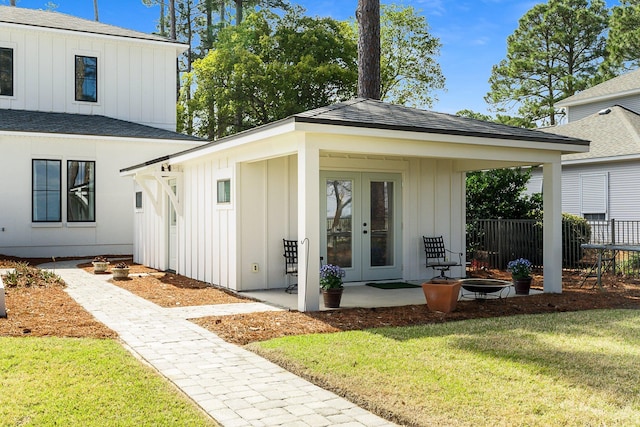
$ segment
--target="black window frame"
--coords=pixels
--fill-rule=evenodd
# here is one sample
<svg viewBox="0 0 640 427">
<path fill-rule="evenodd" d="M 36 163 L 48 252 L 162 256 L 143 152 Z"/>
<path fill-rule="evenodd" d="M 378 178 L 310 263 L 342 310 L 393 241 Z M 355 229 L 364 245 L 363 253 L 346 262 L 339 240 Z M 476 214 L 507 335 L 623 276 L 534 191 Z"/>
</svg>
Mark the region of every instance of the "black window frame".
<svg viewBox="0 0 640 427">
<path fill-rule="evenodd" d="M 135 209 L 138 210 L 142 210 L 143 208 L 143 192 L 141 191 L 136 191 L 135 194 Z"/>
<path fill-rule="evenodd" d="M 62 160 L 56 159 L 42 159 L 32 159 L 32 222 L 37 223 L 62 223 Z M 48 168 L 50 163 L 58 163 L 58 187 L 57 191 L 58 195 L 58 217 L 54 219 L 50 219 L 48 218 L 49 204 L 47 199 L 45 210 L 45 216 L 47 219 L 36 219 L 36 194 L 43 192 L 48 196 L 51 193 L 55 193 L 55 189 L 49 189 L 47 185 L 44 190 L 36 189 L 36 181 L 35 176 L 36 166 L 36 162 L 46 162 L 46 168 Z M 48 172 L 46 174 L 48 177 Z"/>
<path fill-rule="evenodd" d="M 74 223 L 96 223 L 96 160 L 77 160 L 69 159 L 66 166 L 67 178 L 66 196 L 67 198 L 66 202 L 67 210 L 67 222 Z M 71 194 L 72 186 L 70 172 L 70 167 L 73 162 L 82 163 L 90 163 L 93 165 L 92 170 L 92 174 L 93 184 L 88 187 L 93 198 L 93 203 L 91 206 L 90 215 L 90 219 L 83 218 L 79 219 L 74 218 L 71 203 L 73 199 Z"/>
<path fill-rule="evenodd" d="M 4 47 L 0 46 L 0 96 L 14 96 L 15 75 L 14 70 L 14 48 Z M 3 81 L 5 81 L 5 79 L 9 82 L 8 86 L 10 86 L 8 89 L 4 87 Z M 8 59 L 4 55 L 9 52 Z M 5 64 L 6 61 L 9 64 Z"/>
<path fill-rule="evenodd" d="M 98 58 L 94 56 L 80 55 L 75 55 L 74 60 L 74 85 L 75 99 L 76 101 L 98 103 Z M 82 63 L 86 68 L 85 60 L 94 59 L 95 77 L 88 77 L 86 72 L 83 70 L 79 70 L 79 64 Z M 83 91 L 86 81 L 93 81 L 93 88 L 96 96 L 92 97 Z M 80 59 L 83 62 L 79 62 Z"/>
</svg>

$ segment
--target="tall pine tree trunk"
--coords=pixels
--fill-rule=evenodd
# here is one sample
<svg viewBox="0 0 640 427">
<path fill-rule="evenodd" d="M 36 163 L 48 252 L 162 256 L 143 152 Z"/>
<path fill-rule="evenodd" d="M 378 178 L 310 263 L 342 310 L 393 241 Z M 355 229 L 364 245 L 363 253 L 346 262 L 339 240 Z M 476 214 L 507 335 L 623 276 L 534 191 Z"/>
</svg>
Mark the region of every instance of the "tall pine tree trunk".
<svg viewBox="0 0 640 427">
<path fill-rule="evenodd" d="M 358 39 L 358 97 L 369 98 L 379 100 L 381 96 L 380 55 L 380 0 L 358 0 L 358 6 L 356 10 L 356 16 L 358 23 L 359 32 Z"/>
<path fill-rule="evenodd" d="M 95 21 L 99 21 L 98 4 L 98 0 L 93 0 L 94 10 Z"/>
<path fill-rule="evenodd" d="M 235 0 L 236 6 L 236 26 L 240 25 L 243 19 L 243 0 Z"/>
</svg>

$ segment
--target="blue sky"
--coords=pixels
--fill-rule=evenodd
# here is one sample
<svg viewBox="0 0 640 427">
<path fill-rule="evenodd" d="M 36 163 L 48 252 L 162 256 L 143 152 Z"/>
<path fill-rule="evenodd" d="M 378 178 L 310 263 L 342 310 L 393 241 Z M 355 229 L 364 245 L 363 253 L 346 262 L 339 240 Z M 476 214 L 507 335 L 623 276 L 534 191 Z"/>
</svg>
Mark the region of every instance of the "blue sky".
<svg viewBox="0 0 640 427">
<path fill-rule="evenodd" d="M 382 0 L 382 3 L 395 3 L 413 6 L 426 16 L 433 35 L 439 38 L 443 46 L 439 59 L 446 81 L 446 90 L 436 92 L 438 100 L 431 109 L 451 114 L 466 108 L 487 114 L 487 106 L 483 99 L 489 88 L 488 82 L 492 66 L 504 58 L 506 51 L 506 39 L 517 27 L 519 18 L 540 1 L 490 0 L 408 0 L 390 1 Z M 158 17 L 158 8 L 148 8 L 139 0 L 98 0 L 100 21 L 106 23 L 149 33 L 155 30 Z M 347 19 L 354 16 L 357 0 L 290 0 L 291 3 L 300 4 L 313 16 L 330 16 L 336 19 Z M 94 19 L 93 0 L 53 0 L 58 6 L 57 11 L 89 19 Z M 43 9 L 48 0 L 16 0 L 19 7 Z M 609 6 L 619 3 L 614 0 L 607 0 Z M 0 4 L 9 4 L 9 0 L 0 0 Z"/>
</svg>

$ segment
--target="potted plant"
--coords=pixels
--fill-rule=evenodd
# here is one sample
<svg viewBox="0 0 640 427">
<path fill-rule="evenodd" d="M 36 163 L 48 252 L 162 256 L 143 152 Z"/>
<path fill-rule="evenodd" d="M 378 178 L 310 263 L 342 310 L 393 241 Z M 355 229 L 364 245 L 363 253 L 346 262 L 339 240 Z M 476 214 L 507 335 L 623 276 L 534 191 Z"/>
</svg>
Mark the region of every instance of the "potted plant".
<svg viewBox="0 0 640 427">
<path fill-rule="evenodd" d="M 528 295 L 530 290 L 532 279 L 531 275 L 532 265 L 530 261 L 522 258 L 510 261 L 507 265 L 507 271 L 511 273 L 516 294 L 523 295 Z"/>
<path fill-rule="evenodd" d="M 322 290 L 324 303 L 325 307 L 330 308 L 339 308 L 343 291 L 343 278 L 345 275 L 345 271 L 338 266 L 330 264 L 320 267 L 320 286 Z"/>
<path fill-rule="evenodd" d="M 128 278 L 129 271 L 129 267 L 126 263 L 122 262 L 121 262 L 117 264 L 112 268 L 113 278 L 119 280 Z"/>
<path fill-rule="evenodd" d="M 435 311 L 444 313 L 448 313 L 455 310 L 460 292 L 461 282 L 457 280 L 436 278 L 434 278 L 428 282 L 423 283 L 422 287 L 428 307 L 431 311 Z"/>
<path fill-rule="evenodd" d="M 93 259 L 92 263 L 94 268 L 94 273 L 105 273 L 109 264 L 109 262 L 106 257 L 102 256 L 97 256 Z"/>
</svg>

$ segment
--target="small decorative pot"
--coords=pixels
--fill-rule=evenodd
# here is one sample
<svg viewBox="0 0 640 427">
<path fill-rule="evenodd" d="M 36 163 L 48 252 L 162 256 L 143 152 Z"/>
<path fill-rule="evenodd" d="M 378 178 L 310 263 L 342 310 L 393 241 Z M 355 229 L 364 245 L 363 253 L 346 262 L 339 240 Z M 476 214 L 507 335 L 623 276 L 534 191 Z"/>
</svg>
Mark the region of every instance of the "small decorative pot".
<svg viewBox="0 0 640 427">
<path fill-rule="evenodd" d="M 129 270 L 129 268 L 112 268 L 113 278 L 116 279 L 124 279 L 128 278 Z"/>
<path fill-rule="evenodd" d="M 108 267 L 109 263 L 109 262 L 96 261 L 92 262 L 92 263 L 94 267 L 94 273 L 105 273 Z"/>
<path fill-rule="evenodd" d="M 514 286 L 516 295 L 528 295 L 530 291 L 531 281 L 532 283 L 532 278 L 530 277 L 526 277 L 528 278 L 514 278 L 513 281 Z"/>
<path fill-rule="evenodd" d="M 427 303 L 427 305 L 430 310 L 444 313 L 451 313 L 456 307 L 460 291 L 461 283 L 458 281 L 434 279 L 429 282 L 423 283 L 422 286 Z"/>
<path fill-rule="evenodd" d="M 340 308 L 341 299 L 344 288 L 331 288 L 329 289 L 323 289 L 322 291 L 324 304 L 326 308 Z"/>
</svg>

